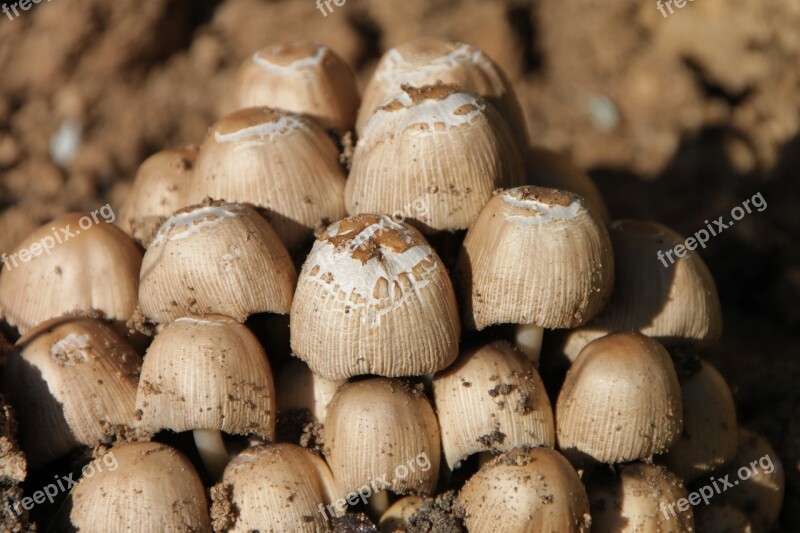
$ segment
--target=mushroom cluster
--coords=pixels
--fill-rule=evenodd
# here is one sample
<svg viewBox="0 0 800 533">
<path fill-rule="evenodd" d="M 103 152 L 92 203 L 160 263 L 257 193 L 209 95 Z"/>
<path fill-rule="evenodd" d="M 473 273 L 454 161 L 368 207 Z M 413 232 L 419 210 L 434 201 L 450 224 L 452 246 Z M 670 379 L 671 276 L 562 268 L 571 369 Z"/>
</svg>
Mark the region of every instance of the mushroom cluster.
<svg viewBox="0 0 800 533">
<path fill-rule="evenodd" d="M 276 44 L 255 53 L 242 65 L 220 117 L 197 146 L 164 150 L 143 162 L 115 227 L 101 222 L 84 229 L 80 213 L 63 216 L 35 231 L 14 252 L 23 254 L 54 232 L 74 235 L 20 267 L 0 271 L 0 312 L 19 337 L 5 359 L 4 388 L 19 414 L 21 443 L 33 469 L 82 457 L 80 449 L 115 455 L 115 469 L 81 477 L 71 495 L 71 524 L 82 531 L 376 531 L 384 531 L 557 532 L 712 531 L 722 516 L 737 531 L 765 531 L 775 523 L 783 498 L 783 467 L 768 442 L 738 426 L 732 394 L 722 375 L 698 354 L 721 337 L 721 310 L 713 278 L 697 252 L 690 251 L 665 268 L 655 255 L 683 238 L 655 221 L 612 220 L 589 177 L 556 153 L 530 145 L 520 105 L 503 71 L 481 49 L 444 39 L 425 38 L 395 47 L 384 54 L 360 99 L 351 68 L 327 46 L 305 41 Z M 693 499 L 722 475 L 735 479 L 745 467 L 753 472 L 700 507 Z"/>
</svg>

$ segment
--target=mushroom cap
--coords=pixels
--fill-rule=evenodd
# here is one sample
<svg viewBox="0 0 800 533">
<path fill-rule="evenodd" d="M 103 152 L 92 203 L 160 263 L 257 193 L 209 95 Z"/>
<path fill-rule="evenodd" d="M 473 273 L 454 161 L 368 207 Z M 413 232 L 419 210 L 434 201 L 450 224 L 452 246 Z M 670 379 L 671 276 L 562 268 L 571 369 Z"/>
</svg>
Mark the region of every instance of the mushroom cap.
<svg viewBox="0 0 800 533">
<path fill-rule="evenodd" d="M 397 223 L 385 215 L 361 215 L 337 221 L 319 235 L 301 270 L 291 312 L 291 345 L 296 356 L 305 361 L 314 372 L 330 380 L 338 380 L 357 375 L 374 374 L 391 377 L 424 375 L 447 367 L 457 357 L 460 329 L 455 294 L 445 267 L 436 253 L 419 232 L 407 225 Z"/>
<path fill-rule="evenodd" d="M 255 106 L 268 106 L 310 116 L 325 128 L 343 131 L 353 130 L 360 101 L 354 75 L 349 65 L 329 47 L 308 41 L 296 40 L 272 45 L 261 49 L 244 61 L 237 75 L 233 105 L 238 109 Z"/>
<path fill-rule="evenodd" d="M 90 476 L 87 471 L 72 492 L 72 509 L 70 514 L 71 524 L 82 532 L 93 533 L 105 533 L 123 530 L 134 533 L 149 533 L 155 531 L 211 531 L 205 490 L 199 476 L 191 464 L 179 451 L 166 445 L 153 442 L 129 442 L 115 447 L 95 462 L 99 465 Z M 114 459 L 112 465 L 108 465 L 107 457 Z"/>
<path fill-rule="evenodd" d="M 134 426 L 136 385 L 143 360 L 126 342 L 109 327 L 93 319 L 73 317 L 61 317 L 44 322 L 19 339 L 11 353 L 4 375 L 5 387 L 14 402 L 20 420 L 19 437 L 31 465 L 35 467 L 61 456 L 81 445 L 94 446 L 101 442 L 110 442 Z"/>
<path fill-rule="evenodd" d="M 614 259 L 606 228 L 593 212 L 586 208 L 582 198 L 569 192 L 532 186 L 525 186 L 504 191 L 494 196 L 484 208 L 468 232 L 457 260 L 456 273 L 462 295 L 463 320 L 468 327 L 480 330 L 489 325 L 505 323 L 532 324 L 545 328 L 572 328 L 585 323 L 600 311 L 610 296 L 614 281 Z"/>
<path fill-rule="evenodd" d="M 207 197 L 222 200 L 249 204 L 262 211 L 288 248 L 297 249 L 311 239 L 314 229 L 345 216 L 344 196 L 345 174 L 340 165 L 338 149 L 326 131 L 307 117 L 267 107 L 252 107 L 238 110 L 222 118 L 211 126 L 200 148 L 193 177 L 187 191 L 187 201 L 197 204 Z"/>
<path fill-rule="evenodd" d="M 131 238 L 115 225 L 103 221 L 95 222 L 89 214 L 71 213 L 63 215 L 40 227 L 14 248 L 5 259 L 4 267 L 0 273 L 0 308 L 6 320 L 22 333 L 49 319 L 77 311 L 99 311 L 108 319 L 124 324 L 132 315 L 136 306 L 138 283 L 138 274 L 143 255 Z M 20 260 L 29 254 L 32 258 L 25 263 Z"/>
<path fill-rule="evenodd" d="M 596 340 L 586 346 L 568 372 L 557 401 L 556 412 L 556 425 L 559 448 L 569 457 L 578 463 L 587 456 L 604 463 L 617 463 L 649 458 L 656 454 L 665 452 L 680 436 L 683 426 L 683 413 L 680 387 L 673 363 L 665 348 L 655 340 L 634 332 L 623 332 L 609 335 Z"/>
<path fill-rule="evenodd" d="M 243 321 L 251 314 L 262 312 L 289 313 L 296 277 L 296 271 L 288 252 L 268 222 L 247 206 L 236 204 L 221 204 L 197 205 L 178 212 L 163 223 L 145 255 L 142 265 L 139 292 L 139 308 L 144 316 L 157 323 L 164 324 L 186 315 L 221 314 Z"/>
<path fill-rule="evenodd" d="M 387 51 L 381 58 L 365 90 L 356 125 L 357 132 L 362 135 L 366 125 L 378 108 L 388 99 L 401 91 L 404 84 L 419 87 L 440 82 L 460 85 L 464 91 L 477 94 L 493 104 L 508 124 L 520 146 L 525 146 L 527 141 L 527 130 L 523 111 L 510 83 L 501 68 L 481 50 L 468 44 L 435 37 L 423 37 L 400 45 Z"/>
<path fill-rule="evenodd" d="M 181 318 L 167 325 L 155 338 L 146 353 L 136 398 L 136 408 L 139 413 L 139 428 L 154 433 L 162 429 L 170 429 L 177 432 L 199 429 L 219 430 L 232 434 L 255 434 L 271 441 L 275 433 L 275 391 L 269 363 L 262 347 L 247 327 L 228 317 L 216 315 Z"/>
<path fill-rule="evenodd" d="M 340 387 L 329 407 L 325 429 L 326 457 L 337 484 L 339 497 L 343 497 L 363 486 L 372 483 L 379 489 L 383 486 L 375 481 L 382 479 L 390 485 L 385 489 L 396 493 L 430 494 L 435 488 L 438 476 L 441 451 L 439 429 L 434 412 L 425 394 L 402 380 L 381 378 L 371 378 L 361 381 L 348 383 Z M 420 465 L 420 458 L 426 459 Z"/>
<path fill-rule="evenodd" d="M 233 532 L 268 531 L 294 531 L 313 532 L 329 530 L 327 515 L 320 512 L 319 505 L 328 505 L 335 497 L 335 486 L 333 476 L 324 460 L 311 452 L 294 444 L 280 443 L 246 449 L 229 463 L 223 474 L 222 485 L 229 487 L 228 497 L 237 511 L 231 522 L 223 530 Z M 214 508 L 222 503 L 215 497 Z M 220 491 L 212 491 L 212 495 L 220 496 Z"/>
<path fill-rule="evenodd" d="M 665 345 L 690 344 L 700 347 L 712 344 L 718 340 L 722 331 L 722 314 L 717 290 L 711 274 L 698 253 L 687 249 L 686 255 L 665 267 L 657 255 L 685 242 L 683 237 L 667 227 L 652 221 L 621 220 L 609 224 L 609 232 L 613 246 L 616 280 L 613 294 L 607 306 L 593 321 L 569 333 L 562 350 L 572 361 L 588 342 L 614 331 L 637 330 L 648 336 L 656 338 Z"/>
<path fill-rule="evenodd" d="M 732 393 L 726 381 L 714 367 L 705 361 L 694 359 L 683 367 L 692 366 L 679 374 L 683 409 L 684 427 L 680 437 L 673 445 L 664 457 L 665 463 L 668 468 L 687 482 L 716 470 L 736 457 L 737 447 L 738 428 L 735 405 Z"/>
<path fill-rule="evenodd" d="M 528 359 L 505 341 L 497 341 L 467 348 L 452 366 L 436 374 L 432 383 L 442 438 L 444 456 L 451 469 L 468 456 L 481 451 L 504 451 L 523 446 L 554 446 L 556 438 L 553 413 L 550 402 L 539 374 Z"/>
<path fill-rule="evenodd" d="M 465 523 L 470 533 L 493 533 L 499 531 L 523 533 L 555 532 L 588 533 L 591 521 L 587 494 L 577 473 L 566 459 L 557 452 L 548 448 L 513 449 L 487 463 L 466 482 L 458 497 L 466 512 Z"/>
<path fill-rule="evenodd" d="M 730 503 L 743 511 L 752 523 L 756 531 L 771 531 L 780 514 L 785 495 L 785 471 L 778 454 L 766 438 L 744 428 L 740 428 L 737 453 L 730 465 L 714 474 L 718 480 L 726 478 L 736 486 L 726 489 L 720 494 L 721 501 Z M 746 475 L 745 468 L 749 471 Z"/>
<path fill-rule="evenodd" d="M 398 531 L 406 531 L 409 526 L 411 517 L 420 510 L 427 498 L 414 495 L 409 495 L 399 499 L 390 506 L 381 516 L 379 520 L 379 527 L 381 532 L 389 532 L 394 533 Z"/>
<path fill-rule="evenodd" d="M 191 178 L 198 151 L 197 146 L 188 146 L 183 148 L 164 150 L 152 155 L 140 165 L 130 191 L 120 211 L 118 226 L 147 248 L 159 226 L 176 211 L 186 206 L 186 189 Z"/>
<path fill-rule="evenodd" d="M 355 148 L 350 172 L 345 191 L 345 200 L 348 213 L 399 213 L 405 218 L 413 221 L 428 234 L 443 230 L 467 229 L 497 188 L 518 186 L 524 184 L 524 170 L 521 154 L 505 122 L 493 107 L 477 95 L 459 90 L 458 86 L 438 84 L 416 88 L 406 86 L 378 109 L 367 124 Z"/>
<path fill-rule="evenodd" d="M 618 474 L 609 479 L 588 480 L 586 486 L 591 506 L 592 524 L 592 532 L 609 533 L 689 533 L 695 531 L 692 507 L 682 512 L 676 505 L 679 500 L 687 497 L 687 492 L 681 480 L 663 467 L 639 463 L 622 466 Z"/>
</svg>

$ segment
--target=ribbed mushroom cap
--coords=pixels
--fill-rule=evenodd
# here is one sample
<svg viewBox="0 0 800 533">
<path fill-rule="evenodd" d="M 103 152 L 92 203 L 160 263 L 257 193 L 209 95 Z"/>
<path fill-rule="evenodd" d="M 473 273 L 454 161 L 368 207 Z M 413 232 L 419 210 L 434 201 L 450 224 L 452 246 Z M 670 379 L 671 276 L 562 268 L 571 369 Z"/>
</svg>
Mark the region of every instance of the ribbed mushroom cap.
<svg viewBox="0 0 800 533">
<path fill-rule="evenodd" d="M 504 451 L 523 446 L 555 446 L 555 429 L 552 408 L 541 379 L 529 359 L 503 340 L 467 348 L 452 366 L 436 374 L 432 382 L 445 459 L 451 469 L 468 456 L 484 450 Z"/>
<path fill-rule="evenodd" d="M 291 314 L 291 345 L 295 354 L 307 363 L 314 372 L 330 380 L 341 380 L 355 375 L 374 374 L 391 377 L 424 375 L 445 368 L 457 357 L 460 330 L 455 295 L 446 269 L 437 255 L 418 231 L 405 224 L 399 224 L 382 215 L 361 215 L 337 221 L 318 236 L 300 274 Z"/>
<path fill-rule="evenodd" d="M 304 532 L 313 533 L 330 530 L 330 518 L 319 510 L 320 505 L 329 505 L 335 496 L 335 487 L 333 477 L 325 461 L 311 452 L 296 445 L 281 443 L 247 449 L 232 460 L 225 469 L 221 485 L 226 490 L 212 489 L 212 509 L 229 507 L 236 510 L 221 530 L 233 532 L 269 531 L 280 532 Z"/>
<path fill-rule="evenodd" d="M 656 341 L 633 331 L 608 335 L 587 345 L 569 370 L 559 395 L 556 408 L 556 425 L 559 447 L 569 457 L 577 462 L 587 456 L 604 463 L 617 463 L 649 458 L 656 454 L 665 452 L 679 437 L 683 427 L 683 415 L 680 387 L 673 363 L 665 349 Z"/>
<path fill-rule="evenodd" d="M 99 218 L 97 223 L 89 214 L 74 213 L 61 216 L 39 228 L 20 243 L 6 257 L 0 277 L 0 306 L 5 319 L 23 333 L 46 320 L 76 311 L 99 311 L 108 319 L 124 324 L 132 315 L 136 306 L 138 283 L 138 274 L 142 259 L 142 255 L 135 243 L 119 228 Z"/>
<path fill-rule="evenodd" d="M 526 146 L 527 136 L 524 113 L 510 83 L 498 65 L 480 49 L 460 42 L 434 37 L 424 37 L 400 45 L 387 51 L 381 58 L 365 90 L 356 126 L 358 132 L 361 136 L 366 125 L 378 108 L 389 98 L 400 92 L 404 84 L 419 87 L 440 82 L 460 85 L 465 91 L 477 94 L 492 103 L 507 122 L 520 146 Z"/>
<path fill-rule="evenodd" d="M 187 198 L 190 203 L 199 203 L 206 197 L 233 202 L 250 204 L 261 209 L 289 249 L 297 249 L 310 239 L 315 228 L 345 216 L 344 197 L 345 175 L 340 165 L 338 150 L 325 130 L 306 117 L 266 107 L 253 107 L 239 110 L 224 117 L 211 126 L 200 148 L 193 178 L 187 192 Z"/>
<path fill-rule="evenodd" d="M 681 480 L 663 467 L 638 463 L 622 466 L 619 473 L 610 478 L 597 480 L 589 479 L 586 486 L 591 506 L 592 524 L 592 533 L 690 533 L 695 531 L 692 507 L 686 502 L 682 505 L 686 510 L 680 510 L 677 505 L 680 500 L 687 498 L 687 492 Z"/>
<path fill-rule="evenodd" d="M 326 46 L 308 41 L 298 40 L 271 45 L 256 52 L 242 64 L 237 77 L 233 102 L 236 109 L 257 106 L 268 106 L 310 116 L 324 127 L 341 131 L 352 130 L 355 124 L 356 114 L 360 101 L 353 72 L 343 59 Z"/>
<path fill-rule="evenodd" d="M 367 124 L 355 148 L 351 169 L 345 191 L 345 200 L 348 213 L 401 213 L 404 218 L 414 221 L 427 232 L 466 229 L 472 222 L 497 188 L 518 186 L 525 182 L 522 158 L 507 126 L 495 109 L 480 97 L 451 85 L 432 85 L 419 88 L 406 87 L 378 109 Z"/>
<path fill-rule="evenodd" d="M 774 448 L 764 437 L 740 427 L 737 453 L 730 465 L 713 475 L 717 480 L 717 486 L 723 486 L 721 480 L 725 479 L 734 485 L 721 492 L 720 499 L 737 507 L 745 513 L 754 527 L 755 531 L 764 532 L 771 531 L 780 514 L 785 495 L 785 471 L 782 463 Z"/>
<path fill-rule="evenodd" d="M 570 191 L 577 194 L 583 198 L 587 206 L 603 221 L 609 221 L 608 209 L 597 187 L 587 173 L 580 169 L 565 156 L 547 148 L 539 146 L 532 146 L 527 149 L 525 156 L 527 183 L 536 186 Z"/>
<path fill-rule="evenodd" d="M 163 222 L 176 211 L 188 205 L 186 199 L 186 189 L 190 181 L 198 151 L 197 147 L 190 146 L 183 148 L 160 151 L 146 159 L 139 167 L 131 188 L 120 211 L 118 225 L 146 248 Z"/>
<path fill-rule="evenodd" d="M 738 431 L 736 410 L 732 393 L 725 380 L 714 367 L 705 361 L 693 358 L 679 365 L 684 425 L 681 436 L 673 445 L 664 457 L 666 466 L 673 472 L 688 482 L 698 477 L 712 472 L 732 460 L 736 456 Z"/>
<path fill-rule="evenodd" d="M 61 456 L 81 445 L 94 446 L 101 442 L 107 443 L 128 432 L 134 426 L 136 386 L 142 359 L 125 341 L 110 328 L 93 319 L 65 317 L 50 320 L 31 330 L 17 341 L 4 373 L 4 387 L 12 399 L 21 422 L 19 432 L 20 441 L 32 466 L 36 467 Z"/>
<path fill-rule="evenodd" d="M 277 402 L 278 410 L 282 412 L 306 409 L 316 422 L 324 424 L 327 414 L 328 405 L 340 386 L 344 384 L 344 380 L 331 381 L 313 373 L 305 363 L 293 357 L 282 367 L 276 378 Z"/>
<path fill-rule="evenodd" d="M 72 507 L 70 518 L 73 526 L 83 533 L 112 533 L 116 532 L 149 533 L 156 531 L 186 531 L 209 532 L 211 528 L 205 490 L 199 477 L 192 465 L 180 452 L 166 445 L 153 442 L 134 442 L 122 444 L 112 449 L 103 457 L 99 467 L 91 476 L 85 475 L 72 492 Z"/>
<path fill-rule="evenodd" d="M 177 432 L 198 429 L 220 430 L 232 434 L 255 434 L 267 439 L 273 439 L 275 431 L 275 393 L 271 370 L 266 356 L 256 337 L 243 325 L 230 318 L 218 315 L 181 318 L 169 324 L 155 337 L 146 354 L 136 398 L 136 408 L 140 415 L 139 428 L 149 432 L 170 429 Z"/>
<path fill-rule="evenodd" d="M 514 449 L 490 461 L 466 482 L 458 497 L 466 512 L 465 523 L 470 533 L 494 533 L 499 531 L 521 533 L 538 533 L 547 531 L 568 533 L 589 532 L 591 521 L 586 491 L 577 473 L 566 459 L 557 452 L 548 448 Z"/>
<path fill-rule="evenodd" d="M 269 224 L 252 209 L 238 204 L 204 204 L 190 207 L 177 213 L 164 222 L 146 253 L 142 265 L 139 291 L 140 309 L 144 316 L 157 323 L 164 324 L 186 315 L 221 314 L 243 321 L 251 314 L 266 312 L 286 314 L 290 309 L 296 277 L 296 271 L 288 252 Z"/>
<path fill-rule="evenodd" d="M 614 281 L 614 263 L 610 242 L 605 227 L 595 214 L 585 207 L 583 199 L 569 192 L 532 186 L 525 186 L 500 192 L 485 206 L 467 234 L 457 261 L 456 274 L 462 295 L 463 319 L 467 326 L 479 330 L 494 324 L 533 324 L 545 328 L 572 328 L 585 323 L 600 311 L 610 296 Z"/>
<path fill-rule="evenodd" d="M 439 429 L 434 411 L 424 393 L 401 380 L 380 378 L 373 378 L 346 384 L 340 387 L 329 407 L 325 430 L 326 456 L 337 484 L 339 497 L 343 497 L 363 486 L 373 483 L 375 487 L 398 493 L 430 494 L 436 486 L 441 453 Z M 380 478 L 390 486 L 385 487 L 379 482 Z"/>
<path fill-rule="evenodd" d="M 686 255 L 665 267 L 657 255 L 685 242 L 682 236 L 661 224 L 645 221 L 623 220 L 610 223 L 609 232 L 613 246 L 616 280 L 613 295 L 605 309 L 593 321 L 569 334 L 563 348 L 563 353 L 573 360 L 588 342 L 613 331 L 637 330 L 648 336 L 657 338 L 667 346 L 690 343 L 700 347 L 714 343 L 719 339 L 722 329 L 722 316 L 718 294 L 713 278 L 699 254 L 692 250 L 687 250 Z"/>
</svg>

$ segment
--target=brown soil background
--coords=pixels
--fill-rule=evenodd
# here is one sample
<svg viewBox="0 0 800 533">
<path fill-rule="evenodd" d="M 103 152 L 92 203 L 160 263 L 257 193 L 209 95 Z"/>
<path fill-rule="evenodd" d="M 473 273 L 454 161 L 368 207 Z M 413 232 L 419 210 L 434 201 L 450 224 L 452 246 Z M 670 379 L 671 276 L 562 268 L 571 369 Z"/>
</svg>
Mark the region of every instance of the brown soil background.
<svg viewBox="0 0 800 533">
<path fill-rule="evenodd" d="M 780 531 L 800 531 L 800 409 L 797 382 L 800 370 L 800 64 L 800 4 L 795 0 L 695 0 L 665 19 L 650 0 L 536 0 L 349 0 L 325 18 L 310 0 L 284 1 L 240 0 L 55 0 L 41 3 L 12 21 L 0 14 L 0 251 L 6 251 L 40 223 L 69 210 L 92 210 L 110 201 L 116 213 L 139 163 L 156 150 L 200 141 L 242 60 L 258 48 L 277 41 L 307 38 L 328 44 L 352 64 L 363 86 L 380 54 L 390 46 L 424 35 L 442 35 L 480 46 L 505 68 L 522 102 L 533 142 L 570 154 L 578 165 L 592 172 L 614 217 L 653 218 L 689 235 L 759 191 L 769 206 L 716 237 L 702 253 L 717 281 L 726 320 L 724 341 L 706 356 L 724 373 L 734 389 L 741 422 L 767 435 L 777 449 L 787 471 L 787 494 Z M 58 166 L 49 157 L 49 141 L 68 118 L 81 125 L 82 142 L 73 159 Z"/>
</svg>

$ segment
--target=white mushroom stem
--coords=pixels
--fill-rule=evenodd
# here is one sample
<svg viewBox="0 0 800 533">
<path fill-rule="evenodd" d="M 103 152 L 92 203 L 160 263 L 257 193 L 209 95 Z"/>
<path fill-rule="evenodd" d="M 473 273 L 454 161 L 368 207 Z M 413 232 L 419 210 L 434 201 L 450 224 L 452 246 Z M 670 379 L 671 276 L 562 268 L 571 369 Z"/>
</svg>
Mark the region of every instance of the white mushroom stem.
<svg viewBox="0 0 800 533">
<path fill-rule="evenodd" d="M 543 328 L 533 324 L 523 324 L 517 326 L 515 337 L 515 345 L 530 359 L 534 366 L 538 367 L 539 363 L 541 349 L 543 336 Z"/>
<path fill-rule="evenodd" d="M 221 477 L 223 472 L 229 461 L 229 457 L 221 432 L 217 430 L 201 429 L 195 429 L 193 433 L 195 444 L 207 472 L 214 482 L 218 481 Z"/>
<path fill-rule="evenodd" d="M 369 513 L 378 520 L 386 511 L 389 507 L 389 502 L 388 493 L 385 489 L 379 492 L 374 494 L 368 499 L 367 506 Z"/>
</svg>

